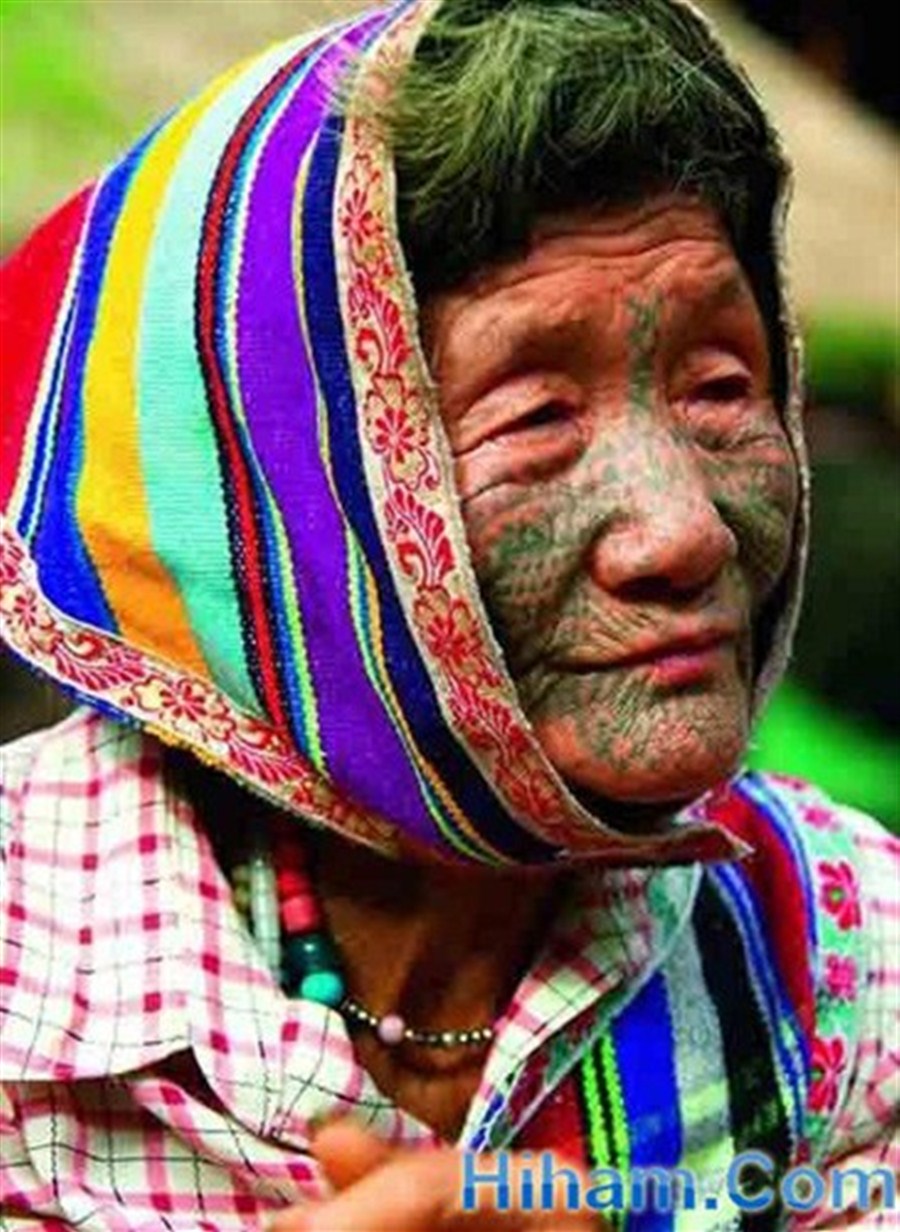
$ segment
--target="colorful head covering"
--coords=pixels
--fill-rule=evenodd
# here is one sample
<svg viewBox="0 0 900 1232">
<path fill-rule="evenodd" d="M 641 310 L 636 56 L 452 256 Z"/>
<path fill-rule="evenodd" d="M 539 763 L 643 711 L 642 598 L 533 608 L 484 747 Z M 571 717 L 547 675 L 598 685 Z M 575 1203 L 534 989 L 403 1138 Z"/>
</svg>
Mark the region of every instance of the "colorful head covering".
<svg viewBox="0 0 900 1232">
<path fill-rule="evenodd" d="M 3 384 L 0 571 L 3 636 L 23 659 L 85 701 L 185 749 L 286 810 L 392 854 L 425 848 L 454 859 L 527 864 L 582 856 L 629 863 L 729 857 L 736 847 L 721 830 L 686 822 L 657 837 L 627 836 L 605 826 L 574 799 L 545 757 L 526 719 L 483 609 L 469 556 L 433 386 L 419 347 L 415 299 L 397 238 L 392 161 L 374 123 L 350 103 L 334 106 L 335 85 L 350 60 L 361 59 L 361 74 L 408 59 L 436 0 L 405 1 L 276 47 L 228 73 L 150 133 L 126 157 L 55 215 L 7 264 L 1 322 L 9 369 Z M 799 548 L 772 655 L 759 680 L 762 692 L 780 672 L 796 606 Z M 787 413 L 799 455 L 796 395 Z"/>
</svg>

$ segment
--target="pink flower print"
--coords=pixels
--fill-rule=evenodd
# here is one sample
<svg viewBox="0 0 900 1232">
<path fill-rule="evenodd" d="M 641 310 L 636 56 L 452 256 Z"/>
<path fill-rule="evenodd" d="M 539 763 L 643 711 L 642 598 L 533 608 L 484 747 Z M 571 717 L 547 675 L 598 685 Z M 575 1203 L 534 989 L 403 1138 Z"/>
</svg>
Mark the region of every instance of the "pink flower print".
<svg viewBox="0 0 900 1232">
<path fill-rule="evenodd" d="M 769 777 L 776 782 L 782 784 L 793 791 L 800 792 L 808 791 L 809 785 L 804 779 L 784 773 L 778 772 L 772 772 Z"/>
<path fill-rule="evenodd" d="M 818 1037 L 813 1041 L 811 1084 L 809 1103 L 811 1110 L 820 1114 L 832 1111 L 837 1101 L 840 1077 L 847 1063 L 845 1042 L 842 1037 L 836 1036 L 829 1039 Z"/>
<path fill-rule="evenodd" d="M 824 910 L 834 917 L 838 927 L 843 930 L 860 928 L 861 916 L 858 885 L 855 872 L 849 862 L 841 861 L 834 863 L 824 861 L 819 864 L 821 880 L 820 902 Z"/>
<path fill-rule="evenodd" d="M 834 812 L 830 809 L 815 805 L 801 808 L 801 815 L 805 823 L 819 830 L 832 830 L 836 829 Z"/>
<path fill-rule="evenodd" d="M 829 996 L 837 1000 L 852 1001 L 856 999 L 858 983 L 858 974 L 856 962 L 851 958 L 846 958 L 832 953 L 827 955 L 825 965 L 825 986 Z"/>
</svg>

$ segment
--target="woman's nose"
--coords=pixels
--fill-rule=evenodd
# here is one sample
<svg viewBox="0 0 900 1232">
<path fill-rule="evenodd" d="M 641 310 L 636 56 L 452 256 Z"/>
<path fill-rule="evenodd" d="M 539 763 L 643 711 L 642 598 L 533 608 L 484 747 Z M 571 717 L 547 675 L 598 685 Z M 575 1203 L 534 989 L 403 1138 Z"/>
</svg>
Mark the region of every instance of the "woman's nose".
<svg viewBox="0 0 900 1232">
<path fill-rule="evenodd" d="M 686 451 L 674 446 L 655 451 L 645 467 L 633 467 L 623 484 L 617 506 L 591 547 L 591 569 L 596 582 L 605 590 L 619 594 L 656 585 L 682 594 L 706 588 L 738 553 L 737 539 L 718 511 L 700 464 Z M 665 452 L 669 455 L 664 461 L 659 453 Z"/>
</svg>

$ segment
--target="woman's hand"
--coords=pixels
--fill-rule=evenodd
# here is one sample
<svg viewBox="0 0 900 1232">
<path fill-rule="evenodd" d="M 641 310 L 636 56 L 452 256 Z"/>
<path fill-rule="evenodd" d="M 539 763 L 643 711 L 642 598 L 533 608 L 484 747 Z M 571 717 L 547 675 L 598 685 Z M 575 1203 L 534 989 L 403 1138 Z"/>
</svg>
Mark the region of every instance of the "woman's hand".
<svg viewBox="0 0 900 1232">
<path fill-rule="evenodd" d="M 335 1196 L 317 1205 L 297 1206 L 278 1214 L 269 1225 L 270 1232 L 595 1232 L 607 1226 L 595 1215 L 512 1210 L 498 1212 L 491 1202 L 479 1201 L 477 1210 L 462 1211 L 463 1153 L 449 1147 L 431 1151 L 395 1149 L 346 1120 L 324 1127 L 313 1139 L 312 1149 L 336 1192 Z M 511 1207 L 516 1208 L 521 1190 L 517 1180 L 525 1163 L 513 1154 L 509 1155 Z M 489 1170 L 495 1156 L 478 1156 L 478 1172 Z M 581 1169 L 573 1169 L 582 1177 L 582 1191 L 587 1190 L 587 1180 Z M 538 1169 L 534 1158 L 527 1165 L 533 1173 Z M 572 1167 L 567 1161 L 557 1160 L 558 1166 Z M 535 1207 L 540 1198 L 535 1184 Z"/>
</svg>

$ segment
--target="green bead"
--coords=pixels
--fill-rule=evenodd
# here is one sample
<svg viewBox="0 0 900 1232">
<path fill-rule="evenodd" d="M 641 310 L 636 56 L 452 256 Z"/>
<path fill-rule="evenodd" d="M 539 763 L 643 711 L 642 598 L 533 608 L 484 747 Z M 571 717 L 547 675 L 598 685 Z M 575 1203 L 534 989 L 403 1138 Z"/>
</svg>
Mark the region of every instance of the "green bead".
<svg viewBox="0 0 900 1232">
<path fill-rule="evenodd" d="M 340 1005 L 345 995 L 345 983 L 337 971 L 318 971 L 308 975 L 300 982 L 298 993 L 300 998 L 312 1001 L 335 1008 Z"/>
</svg>

